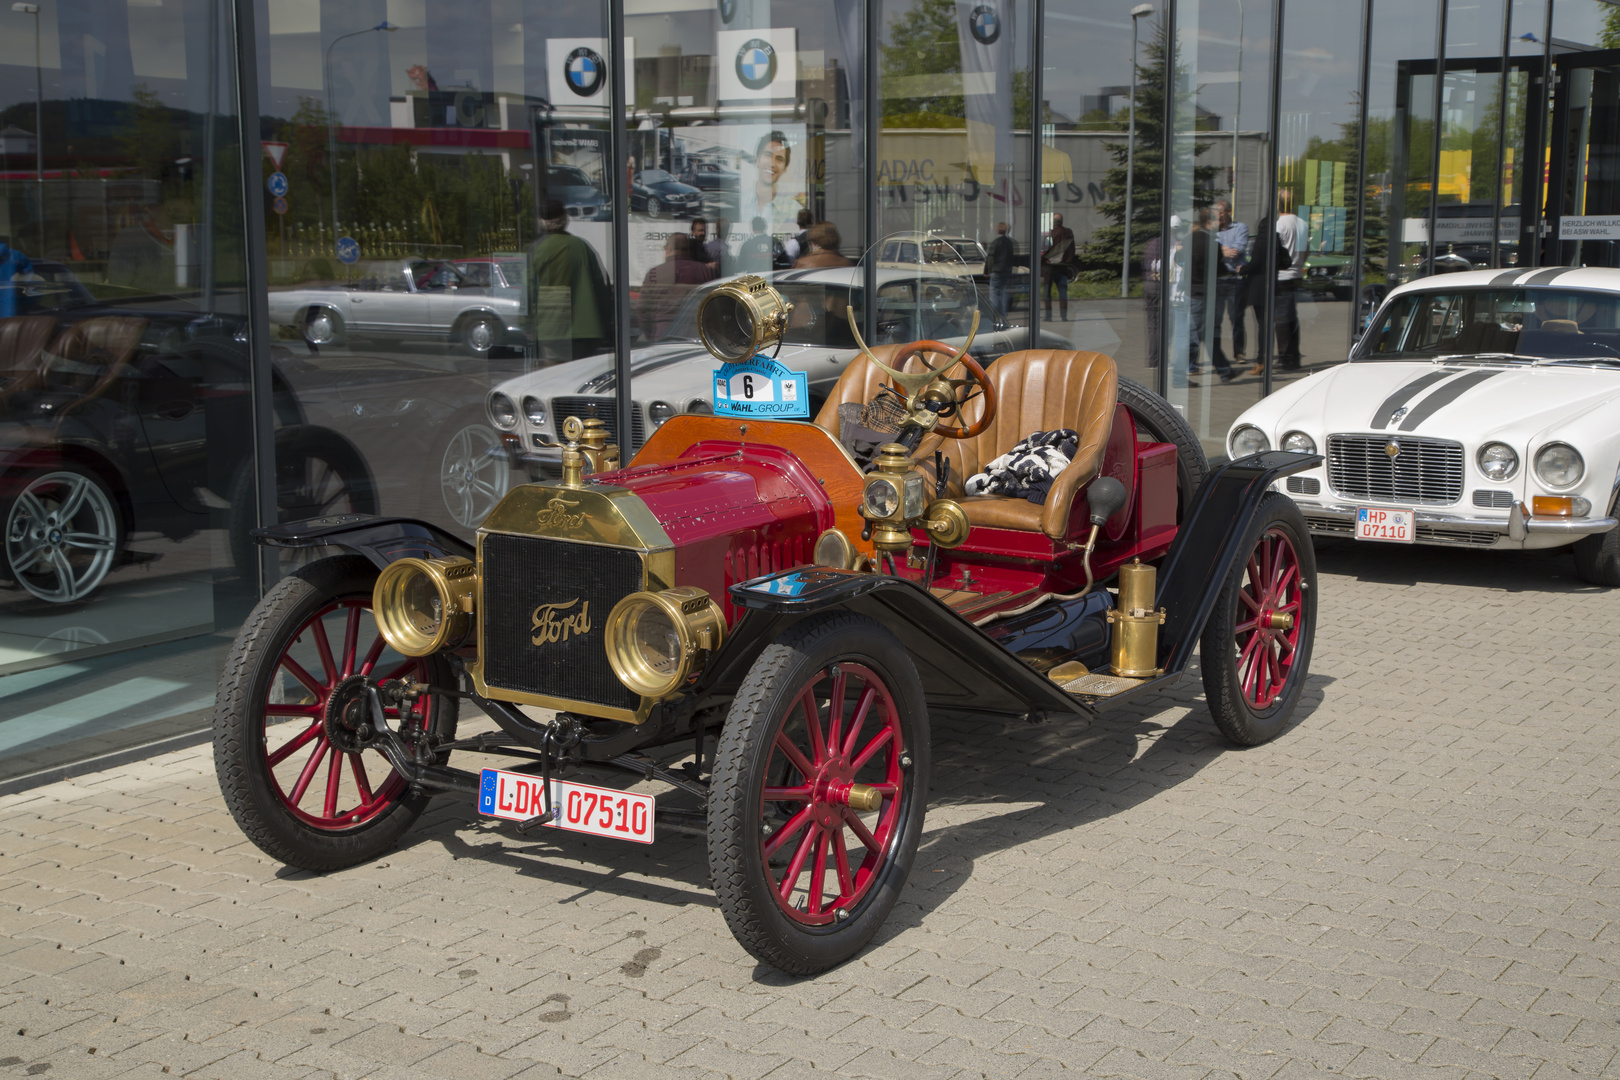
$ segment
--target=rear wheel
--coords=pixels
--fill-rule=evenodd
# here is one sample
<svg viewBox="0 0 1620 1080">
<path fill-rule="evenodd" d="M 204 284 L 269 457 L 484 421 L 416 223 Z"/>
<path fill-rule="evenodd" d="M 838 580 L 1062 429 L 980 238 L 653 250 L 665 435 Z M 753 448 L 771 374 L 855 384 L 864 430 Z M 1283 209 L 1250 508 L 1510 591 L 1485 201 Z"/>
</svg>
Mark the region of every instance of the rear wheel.
<svg viewBox="0 0 1620 1080">
<path fill-rule="evenodd" d="M 1118 380 L 1118 400 L 1130 408 L 1142 433 L 1154 441 L 1174 443 L 1177 448 L 1178 496 L 1178 522 L 1185 518 L 1198 489 L 1209 472 L 1208 460 L 1200 440 L 1187 422 L 1166 399 L 1134 380 L 1120 376 Z"/>
<path fill-rule="evenodd" d="M 1317 582 L 1314 554 L 1304 520 L 1295 502 L 1279 492 L 1266 493 L 1245 538 L 1246 558 L 1232 569 L 1201 637 L 1201 666 L 1207 701 L 1218 728 L 1234 743 L 1252 747 L 1273 739 L 1285 729 L 1303 691 L 1312 650 L 1316 612 Z"/>
<path fill-rule="evenodd" d="M 307 343 L 314 346 L 334 345 L 339 343 L 343 340 L 344 330 L 342 318 L 333 310 L 326 308 L 312 308 L 305 317 L 304 336 Z"/>
<path fill-rule="evenodd" d="M 720 906 L 736 939 L 757 959 L 790 974 L 812 975 L 845 961 L 864 947 L 892 909 L 914 861 L 925 812 L 930 763 L 928 721 L 920 680 L 905 650 L 889 631 L 869 618 L 842 615 L 807 618 L 762 652 L 741 685 L 722 731 L 710 798 L 708 859 Z"/>
<path fill-rule="evenodd" d="M 474 356 L 487 356 L 498 343 L 502 327 L 493 317 L 486 315 L 477 315 L 469 318 L 463 326 L 460 335 L 460 343 L 467 352 Z"/>
<path fill-rule="evenodd" d="M 371 597 L 378 571 L 362 557 L 340 556 L 308 565 L 280 581 L 255 608 L 236 639 L 219 684 L 214 729 L 216 771 L 228 808 L 247 837 L 267 854 L 291 866 L 317 871 L 341 868 L 374 858 L 391 848 L 427 806 L 430 795 L 411 792 L 409 782 L 375 749 L 355 749 L 357 721 L 367 717 L 360 676 L 412 679 L 439 687 L 453 686 L 453 674 L 442 658 L 403 658 L 387 647 L 371 613 Z M 453 738 L 457 719 L 455 698 L 427 695 L 407 710 L 385 709 L 390 722 L 413 748 L 427 737 Z"/>
</svg>

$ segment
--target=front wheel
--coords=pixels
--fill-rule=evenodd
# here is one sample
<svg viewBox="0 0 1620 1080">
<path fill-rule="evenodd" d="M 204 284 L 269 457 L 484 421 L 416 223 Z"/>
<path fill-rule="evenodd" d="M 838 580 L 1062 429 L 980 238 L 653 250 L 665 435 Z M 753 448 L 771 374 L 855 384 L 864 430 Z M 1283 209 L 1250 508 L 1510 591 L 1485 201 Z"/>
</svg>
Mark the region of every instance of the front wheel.
<svg viewBox="0 0 1620 1080">
<path fill-rule="evenodd" d="M 426 807 L 430 795 L 412 792 L 409 783 L 378 750 L 369 748 L 360 727 L 370 718 L 361 677 L 411 679 L 445 689 L 453 685 L 453 674 L 442 658 L 405 658 L 391 651 L 379 633 L 370 606 L 377 570 L 364 558 L 346 555 L 310 563 L 279 582 L 256 607 L 238 635 L 219 681 L 213 739 L 217 776 L 229 810 L 248 838 L 268 855 L 288 865 L 312 871 L 339 869 L 372 859 L 389 850 Z M 390 707 L 384 713 L 413 750 L 423 741 L 453 739 L 457 720 L 455 699 L 430 693 L 404 712 Z"/>
<path fill-rule="evenodd" d="M 491 317 L 486 315 L 472 316 L 464 326 L 460 335 L 460 342 L 469 355 L 480 357 L 487 356 L 494 347 L 498 344 L 502 330 L 501 325 Z"/>
<path fill-rule="evenodd" d="M 1583 537 L 1572 546 L 1577 574 L 1584 582 L 1605 587 L 1620 587 L 1620 526 L 1604 532 Z M 1610 509 L 1610 517 L 1620 508 L 1620 499 Z"/>
<path fill-rule="evenodd" d="M 659 199 L 655 197 L 649 197 L 646 202 L 646 214 L 650 218 L 656 219 L 662 216 L 663 210 L 663 205 Z"/>
<path fill-rule="evenodd" d="M 1218 728 L 1232 743 L 1253 747 L 1273 739 L 1285 729 L 1297 705 L 1307 677 L 1314 636 L 1318 594 L 1314 550 L 1300 510 L 1288 496 L 1273 491 L 1265 495 L 1245 537 L 1246 558 L 1232 569 L 1201 637 L 1201 666 L 1206 698 Z"/>
<path fill-rule="evenodd" d="M 17 481 L 20 490 L 0 512 L 3 523 L 5 568 L 13 580 L 36 598 L 52 603 L 68 604 L 85 599 L 102 583 L 118 557 L 123 541 L 123 523 L 112 494 L 97 474 L 76 464 L 64 463 L 52 469 L 39 470 Z"/>
<path fill-rule="evenodd" d="M 893 907 L 914 862 L 925 813 L 930 763 L 928 719 L 920 679 L 900 642 L 879 623 L 864 617 L 838 615 L 807 618 L 760 654 L 739 689 L 720 737 L 710 798 L 708 850 L 711 873 L 723 914 L 736 939 L 757 959 L 792 975 L 813 975 L 845 961 L 866 945 Z"/>
</svg>

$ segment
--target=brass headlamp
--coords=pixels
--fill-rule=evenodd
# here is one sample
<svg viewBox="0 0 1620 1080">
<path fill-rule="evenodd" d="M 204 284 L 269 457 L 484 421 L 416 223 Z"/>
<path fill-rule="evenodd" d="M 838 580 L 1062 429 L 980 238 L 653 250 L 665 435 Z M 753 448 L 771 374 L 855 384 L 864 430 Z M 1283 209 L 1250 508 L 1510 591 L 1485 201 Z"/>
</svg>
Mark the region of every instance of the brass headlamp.
<svg viewBox="0 0 1620 1080">
<path fill-rule="evenodd" d="M 874 460 L 874 470 L 868 474 L 859 513 L 869 523 L 873 545 L 879 551 L 897 552 L 909 549 L 911 542 L 910 524 L 924 514 L 924 482 L 922 474 L 914 469 L 906 448 L 900 443 L 886 443 L 880 447 Z"/>
<path fill-rule="evenodd" d="M 742 362 L 780 342 L 787 327 L 787 319 L 794 306 L 758 275 L 742 275 L 712 290 L 699 305 L 697 316 L 698 331 L 705 348 L 724 362 Z"/>
<path fill-rule="evenodd" d="M 404 558 L 389 564 L 382 572 L 373 590 L 373 611 L 380 631 L 389 645 L 405 656 L 425 656 L 464 639 L 471 625 L 478 585 L 477 565 L 462 557 L 430 559 Z"/>
<path fill-rule="evenodd" d="M 621 683 L 643 697 L 660 699 L 676 691 L 705 664 L 722 643 L 727 629 L 722 611 L 706 590 L 695 586 L 678 586 L 657 592 L 635 592 L 618 602 L 608 616 L 604 638 L 609 662 Z"/>
</svg>

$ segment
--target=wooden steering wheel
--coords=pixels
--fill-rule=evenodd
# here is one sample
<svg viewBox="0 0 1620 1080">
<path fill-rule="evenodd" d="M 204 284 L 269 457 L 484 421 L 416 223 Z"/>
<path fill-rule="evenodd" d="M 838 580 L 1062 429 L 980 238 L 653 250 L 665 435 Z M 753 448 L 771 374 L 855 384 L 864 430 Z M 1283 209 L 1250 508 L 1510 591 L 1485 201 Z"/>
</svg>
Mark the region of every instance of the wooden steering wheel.
<svg viewBox="0 0 1620 1080">
<path fill-rule="evenodd" d="M 962 352 L 959 361 L 967 370 L 970 377 L 966 379 L 944 379 L 954 391 L 962 387 L 977 384 L 984 398 L 983 413 L 978 420 L 964 427 L 936 424 L 932 431 L 947 438 L 959 440 L 973 438 L 987 430 L 997 411 L 998 399 L 994 384 L 989 380 L 983 367 L 969 354 Z M 903 371 L 906 363 L 913 357 L 926 352 L 955 355 L 956 349 L 938 341 L 927 339 L 913 342 L 899 349 L 893 357 L 892 364 L 894 368 Z M 955 411 L 960 412 L 960 404 Z"/>
</svg>

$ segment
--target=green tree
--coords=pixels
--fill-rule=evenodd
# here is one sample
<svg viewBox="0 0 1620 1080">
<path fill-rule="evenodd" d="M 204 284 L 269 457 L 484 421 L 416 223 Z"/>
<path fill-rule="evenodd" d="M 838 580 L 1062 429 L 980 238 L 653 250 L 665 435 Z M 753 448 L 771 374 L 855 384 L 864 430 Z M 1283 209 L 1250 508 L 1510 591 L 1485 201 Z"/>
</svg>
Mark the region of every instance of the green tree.
<svg viewBox="0 0 1620 1080">
<path fill-rule="evenodd" d="M 1145 243 L 1161 234 L 1161 200 L 1165 181 L 1164 116 L 1168 70 L 1174 72 L 1176 86 L 1191 86 L 1190 70 L 1172 55 L 1173 51 L 1161 19 L 1145 49 L 1145 61 L 1137 64 L 1137 87 L 1134 166 L 1131 177 L 1132 200 L 1131 259 L 1134 274 Z M 1124 233 L 1128 146 L 1126 142 L 1105 144 L 1115 164 L 1105 175 L 1105 189 L 1116 196 L 1097 207 L 1113 224 L 1098 227 L 1079 256 L 1082 276 L 1095 282 L 1118 280 Z M 1219 165 L 1192 165 L 1194 207 L 1210 206 Z M 1191 91 L 1180 91 L 1173 100 L 1178 131 L 1197 130 Z M 1213 144 L 1208 141 L 1178 139 L 1175 153 L 1189 155 L 1193 161 Z M 1128 114 L 1111 119 L 1111 127 L 1124 133 L 1129 125 Z"/>
</svg>

